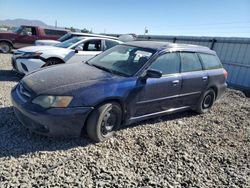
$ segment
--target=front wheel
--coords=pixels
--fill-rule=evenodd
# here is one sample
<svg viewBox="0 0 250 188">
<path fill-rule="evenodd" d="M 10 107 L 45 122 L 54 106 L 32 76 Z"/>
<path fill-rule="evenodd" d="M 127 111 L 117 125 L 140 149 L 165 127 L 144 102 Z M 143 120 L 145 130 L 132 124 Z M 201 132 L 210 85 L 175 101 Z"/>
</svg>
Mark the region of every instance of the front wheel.
<svg viewBox="0 0 250 188">
<path fill-rule="evenodd" d="M 94 110 L 90 115 L 87 121 L 87 133 L 90 138 L 98 142 L 103 141 L 113 136 L 114 132 L 119 129 L 120 125 L 121 125 L 122 115 L 122 111 L 120 105 L 117 103 L 113 102 L 111 103 L 107 103 Z"/>
<path fill-rule="evenodd" d="M 215 100 L 216 95 L 214 90 L 213 89 L 209 89 L 205 92 L 204 92 L 199 101 L 196 109 L 195 110 L 196 112 L 201 113 L 205 113 L 209 111 L 213 105 Z"/>
<path fill-rule="evenodd" d="M 10 43 L 6 42 L 0 42 L 0 51 L 3 53 L 10 53 L 12 49 L 12 47 Z"/>
</svg>

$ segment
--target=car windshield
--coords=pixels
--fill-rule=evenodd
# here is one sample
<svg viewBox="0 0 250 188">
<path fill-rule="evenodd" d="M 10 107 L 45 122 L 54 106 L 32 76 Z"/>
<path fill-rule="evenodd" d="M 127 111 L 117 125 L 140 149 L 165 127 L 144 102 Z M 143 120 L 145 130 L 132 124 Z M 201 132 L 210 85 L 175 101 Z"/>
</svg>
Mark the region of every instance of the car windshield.
<svg viewBox="0 0 250 188">
<path fill-rule="evenodd" d="M 118 45 L 114 47 L 93 58 L 87 62 L 89 65 L 94 66 L 105 71 L 106 71 L 123 76 L 127 77 L 132 76 L 139 71 L 142 67 L 156 51 L 153 50 L 125 45 Z"/>
<path fill-rule="evenodd" d="M 83 38 L 78 37 L 74 37 L 65 41 L 55 45 L 57 47 L 63 48 L 67 48 L 78 42 L 82 40 Z"/>
<path fill-rule="evenodd" d="M 18 27 L 12 32 L 17 33 L 21 33 L 21 32 L 23 29 L 23 27 L 21 26 L 19 27 Z"/>
<path fill-rule="evenodd" d="M 73 37 L 73 35 L 74 34 L 68 33 L 64 35 L 58 39 L 58 41 L 63 42 Z"/>
</svg>

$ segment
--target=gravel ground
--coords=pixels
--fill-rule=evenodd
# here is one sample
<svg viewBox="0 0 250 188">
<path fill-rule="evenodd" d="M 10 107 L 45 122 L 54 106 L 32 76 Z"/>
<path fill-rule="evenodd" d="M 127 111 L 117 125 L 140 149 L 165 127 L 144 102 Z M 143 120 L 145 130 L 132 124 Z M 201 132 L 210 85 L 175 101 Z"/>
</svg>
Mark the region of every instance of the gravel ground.
<svg viewBox="0 0 250 188">
<path fill-rule="evenodd" d="M 56 186 L 65 187 L 71 187 L 75 186 L 82 187 L 250 187 L 250 99 L 245 97 L 240 91 L 228 90 L 224 98 L 217 102 L 210 113 L 200 115 L 190 112 L 181 113 L 147 121 L 122 129 L 112 138 L 102 143 L 94 143 L 86 138 L 48 138 L 31 133 L 19 123 L 14 114 L 10 99 L 10 90 L 18 82 L 18 77 L 11 71 L 10 60 L 10 55 L 0 54 L 0 187 L 52 187 Z"/>
</svg>

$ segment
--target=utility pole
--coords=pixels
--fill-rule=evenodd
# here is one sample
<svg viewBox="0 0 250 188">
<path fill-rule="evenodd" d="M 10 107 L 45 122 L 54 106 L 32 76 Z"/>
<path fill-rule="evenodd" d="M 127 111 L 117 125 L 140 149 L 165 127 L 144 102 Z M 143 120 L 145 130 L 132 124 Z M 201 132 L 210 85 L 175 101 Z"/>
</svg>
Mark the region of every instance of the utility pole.
<svg viewBox="0 0 250 188">
<path fill-rule="evenodd" d="M 144 38 L 146 38 L 146 34 L 148 34 L 148 29 L 145 25 L 144 32 Z"/>
<path fill-rule="evenodd" d="M 55 20 L 55 28 L 57 28 L 57 20 Z"/>
</svg>

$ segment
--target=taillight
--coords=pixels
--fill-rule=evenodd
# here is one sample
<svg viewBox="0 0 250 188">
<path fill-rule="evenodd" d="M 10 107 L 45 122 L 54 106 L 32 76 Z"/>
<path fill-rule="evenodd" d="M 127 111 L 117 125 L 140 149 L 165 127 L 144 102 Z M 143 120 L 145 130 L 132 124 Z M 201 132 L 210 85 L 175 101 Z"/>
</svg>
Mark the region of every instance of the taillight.
<svg viewBox="0 0 250 188">
<path fill-rule="evenodd" d="M 224 69 L 223 70 L 224 76 L 225 80 L 226 80 L 228 76 L 228 72 Z"/>
</svg>

